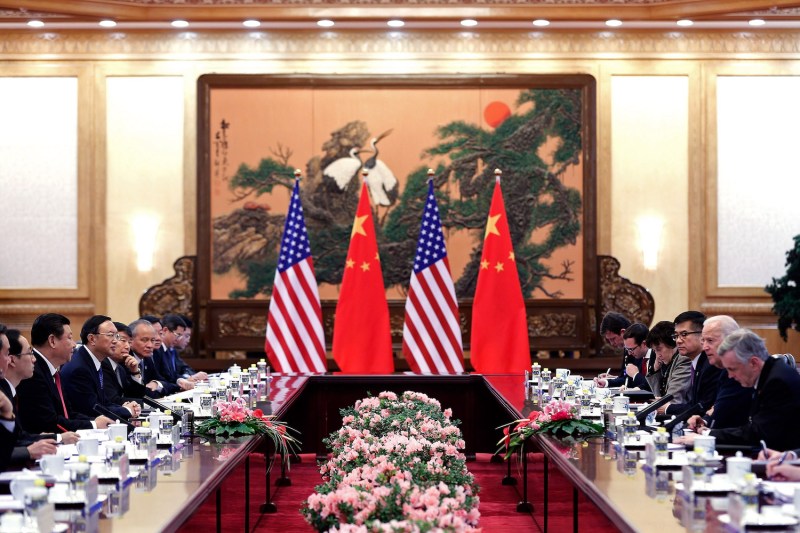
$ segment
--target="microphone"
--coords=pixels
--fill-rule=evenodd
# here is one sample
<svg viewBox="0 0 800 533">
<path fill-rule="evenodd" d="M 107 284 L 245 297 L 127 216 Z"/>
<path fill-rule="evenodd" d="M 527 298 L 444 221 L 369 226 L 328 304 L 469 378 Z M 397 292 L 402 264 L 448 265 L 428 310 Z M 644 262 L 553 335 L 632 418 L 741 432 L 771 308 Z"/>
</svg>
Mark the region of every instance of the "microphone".
<svg viewBox="0 0 800 533">
<path fill-rule="evenodd" d="M 170 411 L 172 415 L 175 422 L 181 421 L 181 416 L 175 412 L 175 410 L 168 407 L 164 404 L 149 397 L 145 395 L 141 399 L 143 402 L 151 407 L 153 407 L 165 412 Z"/>
<path fill-rule="evenodd" d="M 669 402 L 674 398 L 674 394 L 668 394 L 664 396 L 648 405 L 643 409 L 639 411 L 635 415 L 640 424 L 640 427 L 644 428 L 648 415 L 656 410 L 665 404 Z"/>
<path fill-rule="evenodd" d="M 120 416 L 103 406 L 99 404 L 95 404 L 93 410 L 99 414 L 108 417 L 117 422 L 127 424 L 129 432 L 133 430 L 134 426 L 127 420 Z"/>
<path fill-rule="evenodd" d="M 698 402 L 677 415 L 674 419 L 665 425 L 668 433 L 671 433 L 676 425 L 683 422 L 687 421 L 691 416 L 698 414 L 702 414 L 706 410 L 702 403 Z"/>
</svg>

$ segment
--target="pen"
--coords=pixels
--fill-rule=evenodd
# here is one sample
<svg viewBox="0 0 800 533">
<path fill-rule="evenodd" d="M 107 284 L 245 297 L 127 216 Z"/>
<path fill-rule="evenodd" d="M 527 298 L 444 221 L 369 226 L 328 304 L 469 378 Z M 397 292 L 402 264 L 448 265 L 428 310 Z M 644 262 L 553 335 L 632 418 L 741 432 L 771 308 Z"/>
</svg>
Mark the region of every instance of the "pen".
<svg viewBox="0 0 800 533">
<path fill-rule="evenodd" d="M 764 455 L 764 458 L 767 459 L 769 458 L 768 449 L 766 444 L 764 440 L 763 439 L 759 441 L 762 447 L 762 451 Z"/>
<path fill-rule="evenodd" d="M 68 430 L 62 426 L 58 424 L 57 425 L 57 426 L 61 431 L 66 433 L 67 431 L 68 433 Z"/>
<path fill-rule="evenodd" d="M 789 452 L 788 451 L 784 451 L 779 460 L 777 463 L 777 465 L 781 465 L 786 459 L 788 455 Z"/>
<path fill-rule="evenodd" d="M 608 378 L 610 373 L 611 368 L 609 367 L 606 372 L 605 377 Z"/>
</svg>

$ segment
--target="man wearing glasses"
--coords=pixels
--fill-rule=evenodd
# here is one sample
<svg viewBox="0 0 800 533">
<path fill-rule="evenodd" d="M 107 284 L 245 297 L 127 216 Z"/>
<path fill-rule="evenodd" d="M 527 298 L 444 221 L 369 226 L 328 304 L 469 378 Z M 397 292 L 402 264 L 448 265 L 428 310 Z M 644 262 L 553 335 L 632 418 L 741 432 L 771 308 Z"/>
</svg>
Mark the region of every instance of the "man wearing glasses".
<svg viewBox="0 0 800 533">
<path fill-rule="evenodd" d="M 71 359 L 74 346 L 69 318 L 55 313 L 47 313 L 39 316 L 34 320 L 31 331 L 31 340 L 36 358 L 33 376 L 21 382 L 17 388 L 17 394 L 21 424 L 25 430 L 31 433 L 60 433 L 80 429 L 105 428 L 113 421 L 105 416 L 85 415 L 72 408 L 66 394 L 59 368 Z"/>
<path fill-rule="evenodd" d="M 595 381 L 599 387 L 623 387 L 630 389 L 651 390 L 649 383 L 646 379 L 647 361 L 650 356 L 650 351 L 645 342 L 648 335 L 648 328 L 644 324 L 636 323 L 627 327 L 622 333 L 623 349 L 626 355 L 626 359 L 623 374 L 614 378 L 599 378 Z"/>
<path fill-rule="evenodd" d="M 178 357 L 176 350 L 185 334 L 186 326 L 182 318 L 176 314 L 166 314 L 162 320 L 162 328 L 160 334 L 162 342 L 161 348 L 154 350 L 153 361 L 159 374 L 169 381 L 176 384 L 183 390 L 188 390 L 194 387 L 192 376 L 194 372 L 183 360 Z"/>
<path fill-rule="evenodd" d="M 90 416 L 95 413 L 95 405 L 100 405 L 124 420 L 138 416 L 141 407 L 135 402 L 126 402 L 121 405 L 108 402 L 104 392 L 102 362 L 113 354 L 120 337 L 114 324 L 108 316 L 96 315 L 89 318 L 83 325 L 80 335 L 82 343 L 71 359 L 61 370 L 65 396 L 77 412 Z"/>
<path fill-rule="evenodd" d="M 698 403 L 702 404 L 703 413 L 712 406 L 717 394 L 721 369 L 712 366 L 702 348 L 702 333 L 705 315 L 697 311 L 687 311 L 678 315 L 674 320 L 675 328 L 675 334 L 673 335 L 679 354 L 690 359 L 692 366 L 690 376 L 690 385 L 686 403 L 670 403 L 664 408 L 667 415 L 676 415 Z"/>
</svg>

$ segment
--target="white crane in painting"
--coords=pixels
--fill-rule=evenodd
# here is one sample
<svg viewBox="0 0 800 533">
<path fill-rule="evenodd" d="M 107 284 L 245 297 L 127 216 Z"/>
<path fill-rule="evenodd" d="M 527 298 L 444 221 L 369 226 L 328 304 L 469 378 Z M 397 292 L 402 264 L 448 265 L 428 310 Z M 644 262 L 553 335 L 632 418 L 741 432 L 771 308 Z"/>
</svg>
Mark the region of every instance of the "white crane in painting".
<svg viewBox="0 0 800 533">
<path fill-rule="evenodd" d="M 360 147 L 354 147 L 349 152 L 349 156 L 340 158 L 333 161 L 323 169 L 323 175 L 333 179 L 336 183 L 340 190 L 344 190 L 353 177 L 357 175 L 363 164 L 359 154 L 363 152 L 369 152 L 369 150 L 361 150 Z"/>
<path fill-rule="evenodd" d="M 363 164 L 363 168 L 366 173 L 367 183 L 373 201 L 379 205 L 384 206 L 390 206 L 395 202 L 398 195 L 398 181 L 387 165 L 382 161 L 377 158 L 379 153 L 376 145 L 382 139 L 392 133 L 392 128 L 371 140 L 371 146 L 373 155 Z"/>
</svg>

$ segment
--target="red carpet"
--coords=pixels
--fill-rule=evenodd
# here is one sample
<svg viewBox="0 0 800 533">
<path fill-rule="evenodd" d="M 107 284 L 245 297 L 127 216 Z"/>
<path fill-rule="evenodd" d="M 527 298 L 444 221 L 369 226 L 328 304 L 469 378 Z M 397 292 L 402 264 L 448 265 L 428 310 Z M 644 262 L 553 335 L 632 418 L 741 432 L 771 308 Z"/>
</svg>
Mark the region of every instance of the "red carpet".
<svg viewBox="0 0 800 533">
<path fill-rule="evenodd" d="M 506 463 L 491 463 L 489 454 L 478 454 L 477 460 L 468 463 L 469 470 L 475 475 L 477 484 L 481 487 L 480 498 L 481 526 L 486 533 L 543 530 L 542 454 L 529 454 L 529 497 L 535 508 L 532 514 L 516 513 L 516 504 L 521 498 L 521 480 L 514 462 L 511 472 L 518 481 L 516 486 L 503 486 L 501 482 L 507 470 Z M 292 485 L 287 487 L 274 487 L 275 477 L 273 476 L 273 500 L 279 509 L 277 513 L 260 515 L 258 509 L 264 498 L 264 464 L 262 455 L 251 455 L 250 463 L 251 489 L 250 529 L 257 532 L 278 531 L 282 533 L 309 532 L 313 531 L 306 523 L 299 511 L 301 504 L 321 481 L 313 455 L 302 455 L 302 463 L 292 463 L 290 474 Z M 572 531 L 573 493 L 571 484 L 552 466 L 550 471 L 549 530 L 557 532 Z M 244 531 L 244 468 L 242 465 L 222 485 L 223 532 Z M 597 533 L 617 531 L 613 524 L 590 502 L 583 495 L 579 499 L 579 530 Z M 215 528 L 215 497 L 210 497 L 181 529 L 181 533 L 195 533 L 199 530 L 209 530 Z"/>
</svg>

